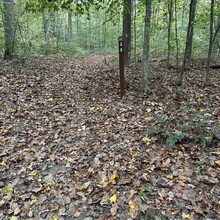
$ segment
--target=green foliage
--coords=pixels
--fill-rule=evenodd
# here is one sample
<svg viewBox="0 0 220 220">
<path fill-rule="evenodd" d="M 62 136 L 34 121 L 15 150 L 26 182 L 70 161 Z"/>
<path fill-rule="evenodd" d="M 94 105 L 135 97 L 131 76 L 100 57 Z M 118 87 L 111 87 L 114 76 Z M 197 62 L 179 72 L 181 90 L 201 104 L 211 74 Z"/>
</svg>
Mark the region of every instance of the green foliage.
<svg viewBox="0 0 220 220">
<path fill-rule="evenodd" d="M 203 111 L 198 111 L 194 108 L 190 108 L 183 105 L 182 112 L 172 117 L 165 114 L 153 114 L 156 121 L 156 124 L 143 133 L 146 135 L 157 135 L 161 140 L 165 140 L 168 146 L 171 147 L 176 144 L 186 142 L 201 143 L 206 146 L 211 144 L 217 141 L 220 130 L 219 124 L 212 128 L 210 121 L 210 116 L 212 115 Z"/>
<path fill-rule="evenodd" d="M 198 157 L 195 162 L 196 165 L 201 165 L 205 162 L 205 158 L 203 157 Z"/>
<path fill-rule="evenodd" d="M 142 200 L 145 201 L 147 199 L 148 195 L 152 193 L 153 191 L 153 186 L 149 185 L 151 186 L 146 187 L 142 186 L 143 187 L 140 187 L 139 191 L 139 195 Z"/>
</svg>

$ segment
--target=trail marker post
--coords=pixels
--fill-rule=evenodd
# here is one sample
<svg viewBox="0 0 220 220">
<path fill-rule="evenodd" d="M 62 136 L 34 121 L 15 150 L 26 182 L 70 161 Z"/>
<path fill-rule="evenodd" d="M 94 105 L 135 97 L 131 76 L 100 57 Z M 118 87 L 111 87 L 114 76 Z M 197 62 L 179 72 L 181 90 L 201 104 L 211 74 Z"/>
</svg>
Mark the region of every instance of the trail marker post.
<svg viewBox="0 0 220 220">
<path fill-rule="evenodd" d="M 119 53 L 119 61 L 120 77 L 120 93 L 121 99 L 125 94 L 125 84 L 124 69 L 124 46 L 123 37 L 118 37 Z"/>
</svg>

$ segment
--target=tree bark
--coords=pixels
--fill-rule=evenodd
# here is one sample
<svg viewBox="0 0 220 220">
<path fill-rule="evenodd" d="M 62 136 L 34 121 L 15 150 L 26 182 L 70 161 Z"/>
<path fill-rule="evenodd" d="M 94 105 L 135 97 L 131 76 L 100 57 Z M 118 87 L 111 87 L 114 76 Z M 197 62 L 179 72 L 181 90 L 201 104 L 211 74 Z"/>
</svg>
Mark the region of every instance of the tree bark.
<svg viewBox="0 0 220 220">
<path fill-rule="evenodd" d="M 72 12 L 70 12 L 72 11 L 68 12 L 68 42 L 71 43 L 72 42 L 73 34 L 72 36 L 73 31 L 72 24 Z"/>
<path fill-rule="evenodd" d="M 42 17 L 42 23 L 44 35 L 45 45 L 45 54 L 46 56 L 49 52 L 49 46 L 50 48 L 49 43 L 49 20 L 46 15 L 46 12 L 43 12 Z"/>
<path fill-rule="evenodd" d="M 173 0 L 169 0 L 168 3 L 168 33 L 167 31 L 168 36 L 167 47 L 168 45 L 167 61 L 167 66 L 169 69 L 170 65 L 170 61 L 171 45 L 171 30 L 172 32 L 171 28 L 172 24 L 173 12 Z"/>
<path fill-rule="evenodd" d="M 151 15 L 151 0 L 146 0 L 146 15 L 145 19 L 144 36 L 143 54 L 143 65 L 142 82 L 142 89 L 144 93 L 150 92 L 149 91 L 149 59 L 150 41 L 150 33 Z"/>
<path fill-rule="evenodd" d="M 177 0 L 174 0 L 175 14 L 175 36 L 176 40 L 175 38 L 176 46 L 176 69 L 178 69 L 179 65 L 179 48 L 178 33 L 178 26 L 177 11 Z"/>
<path fill-rule="evenodd" d="M 14 46 L 15 38 L 15 19 L 13 9 L 13 4 L 14 4 L 13 0 L 3 0 L 4 15 L 3 18 L 4 31 L 5 39 L 5 48 L 4 59 L 12 59 L 13 57 Z"/>
<path fill-rule="evenodd" d="M 186 68 L 190 68 L 192 52 L 192 46 L 194 31 L 194 24 L 196 9 L 197 0 L 191 0 L 190 7 L 189 18 L 187 32 L 186 42 L 185 47 L 184 58 L 182 68 L 180 74 L 179 83 L 177 84 L 182 85 L 183 82 L 184 72 Z"/>
<path fill-rule="evenodd" d="M 133 30 L 134 28 L 133 33 L 134 38 L 133 36 L 134 48 L 134 58 L 135 64 L 136 66 L 137 54 L 137 35 L 136 31 L 137 29 L 136 25 L 137 11 L 137 7 L 136 3 L 137 4 L 136 0 L 133 0 L 133 14 L 134 12 L 133 19 Z"/>
<path fill-rule="evenodd" d="M 206 71 L 205 80 L 204 84 L 207 85 L 209 84 L 209 79 L 210 63 L 212 51 L 213 41 L 213 29 L 214 13 L 214 4 L 215 0 L 211 0 L 210 13 L 211 11 L 210 16 L 210 32 L 209 43 L 209 47 L 207 61 L 207 66 Z"/>
<path fill-rule="evenodd" d="M 124 0 L 123 17 L 123 31 L 124 49 L 125 65 L 129 65 L 130 61 L 131 43 L 131 11 L 132 5 L 131 0 Z"/>
</svg>

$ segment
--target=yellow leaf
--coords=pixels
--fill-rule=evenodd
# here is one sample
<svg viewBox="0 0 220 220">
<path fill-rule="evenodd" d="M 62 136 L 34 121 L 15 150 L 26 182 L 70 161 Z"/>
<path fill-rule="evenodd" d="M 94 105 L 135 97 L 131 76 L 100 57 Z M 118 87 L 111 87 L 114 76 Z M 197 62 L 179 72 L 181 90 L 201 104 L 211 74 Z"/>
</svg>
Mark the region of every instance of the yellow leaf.
<svg viewBox="0 0 220 220">
<path fill-rule="evenodd" d="M 167 175 L 166 178 L 172 180 L 174 178 L 173 175 Z"/>
<path fill-rule="evenodd" d="M 183 212 L 182 214 L 182 218 L 185 219 L 190 219 L 192 217 L 190 215 Z"/>
<path fill-rule="evenodd" d="M 113 194 L 115 195 L 112 195 L 109 199 L 111 203 L 115 203 L 117 199 L 117 194 Z"/>
<path fill-rule="evenodd" d="M 135 209 L 136 207 L 136 202 L 133 200 L 129 200 L 129 206 L 131 209 Z"/>
<path fill-rule="evenodd" d="M 37 199 L 35 198 L 30 201 L 30 205 L 33 205 L 37 203 Z"/>
<path fill-rule="evenodd" d="M 179 178 L 178 179 L 183 182 L 186 182 L 187 181 L 187 177 L 185 176 L 179 176 Z"/>
<path fill-rule="evenodd" d="M 146 136 L 142 138 L 142 141 L 145 143 L 150 142 L 152 140 L 148 137 Z"/>
<path fill-rule="evenodd" d="M 132 217 L 136 215 L 137 213 L 137 204 L 135 200 L 129 200 L 130 213 Z"/>
<path fill-rule="evenodd" d="M 117 177 L 117 173 L 116 175 L 115 173 L 111 175 L 110 178 L 111 180 L 115 180 Z"/>
<path fill-rule="evenodd" d="M 178 170 L 179 172 L 183 172 L 185 170 L 183 168 L 179 168 Z"/>
<path fill-rule="evenodd" d="M 3 143 L 7 141 L 7 138 L 3 137 L 0 137 L 0 142 Z"/>
<path fill-rule="evenodd" d="M 94 173 L 94 169 L 91 167 L 89 168 L 88 169 L 89 174 L 90 173 Z"/>
<path fill-rule="evenodd" d="M 90 107 L 90 111 L 93 111 L 95 108 L 96 107 Z"/>
<path fill-rule="evenodd" d="M 25 148 L 24 147 L 23 152 L 29 152 L 30 150 L 30 148 Z"/>
<path fill-rule="evenodd" d="M 215 164 L 219 166 L 220 166 L 220 160 L 216 160 L 218 161 L 215 161 Z"/>
<path fill-rule="evenodd" d="M 200 109 L 200 112 L 204 112 L 206 110 L 204 109 Z"/>
<path fill-rule="evenodd" d="M 73 161 L 74 160 L 70 157 L 66 159 L 67 162 L 72 163 Z"/>
<path fill-rule="evenodd" d="M 48 220 L 59 220 L 59 217 L 56 215 L 55 215 L 49 218 L 51 219 Z"/>
<path fill-rule="evenodd" d="M 14 216 L 13 216 L 9 219 L 12 220 L 18 220 L 18 217 Z"/>
<path fill-rule="evenodd" d="M 29 172 L 29 176 L 36 176 L 38 173 L 39 172 L 35 170 L 30 173 Z"/>
</svg>

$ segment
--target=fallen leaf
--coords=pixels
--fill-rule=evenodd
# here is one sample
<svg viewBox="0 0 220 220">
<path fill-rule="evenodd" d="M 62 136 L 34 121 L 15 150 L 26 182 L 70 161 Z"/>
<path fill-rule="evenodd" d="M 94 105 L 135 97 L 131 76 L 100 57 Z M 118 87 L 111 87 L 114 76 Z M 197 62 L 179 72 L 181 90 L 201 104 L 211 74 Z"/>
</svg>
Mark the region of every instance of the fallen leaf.
<svg viewBox="0 0 220 220">
<path fill-rule="evenodd" d="M 14 211 L 14 215 L 18 215 L 21 211 L 19 207 L 17 206 Z"/>
<path fill-rule="evenodd" d="M 72 163 L 73 161 L 74 160 L 70 157 L 66 159 L 67 162 Z"/>
<path fill-rule="evenodd" d="M 175 177 L 173 175 L 167 175 L 166 178 L 171 180 Z"/>
<path fill-rule="evenodd" d="M 80 213 L 78 210 L 74 212 L 73 215 L 73 216 L 77 218 L 78 217 L 81 215 L 81 211 Z"/>
<path fill-rule="evenodd" d="M 2 207 L 5 203 L 5 201 L 4 200 L 0 200 L 0 207 Z"/>
<path fill-rule="evenodd" d="M 109 199 L 111 203 L 115 203 L 117 199 L 117 194 L 113 194 L 115 195 L 112 195 Z"/>
<path fill-rule="evenodd" d="M 146 136 L 142 138 L 142 141 L 145 143 L 150 142 L 152 140 L 148 137 Z"/>
<path fill-rule="evenodd" d="M 59 217 L 57 215 L 53 215 L 52 218 L 51 216 L 49 220 L 59 220 Z"/>
<path fill-rule="evenodd" d="M 182 214 L 182 218 L 185 219 L 190 219 L 192 217 L 190 215 L 185 213 L 184 211 Z"/>
<path fill-rule="evenodd" d="M 24 147 L 23 152 L 30 152 L 31 149 L 29 148 L 25 148 Z"/>
<path fill-rule="evenodd" d="M 13 188 L 7 187 L 5 188 L 3 188 L 3 193 L 8 194 L 8 193 L 12 193 L 13 192 Z"/>
<path fill-rule="evenodd" d="M 111 180 L 115 180 L 117 177 L 117 173 L 116 175 L 115 173 L 111 175 L 110 178 Z"/>
<path fill-rule="evenodd" d="M 117 214 L 118 208 L 118 207 L 117 203 L 114 203 L 114 205 L 113 203 L 110 211 L 112 216 L 115 216 Z"/>
<path fill-rule="evenodd" d="M 30 173 L 29 172 L 29 176 L 36 176 L 38 173 L 38 171 L 34 170 Z"/>
<path fill-rule="evenodd" d="M 218 161 L 215 161 L 215 164 L 218 166 L 220 166 L 220 160 L 216 160 Z"/>
<path fill-rule="evenodd" d="M 129 200 L 130 214 L 132 218 L 136 217 L 137 213 L 137 202 L 134 200 Z"/>
<path fill-rule="evenodd" d="M 94 173 L 94 169 L 91 167 L 89 168 L 88 169 L 89 174 L 90 173 Z"/>
<path fill-rule="evenodd" d="M 0 163 L 0 166 L 2 166 L 6 167 L 7 165 L 4 160 Z"/>
</svg>

